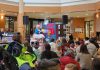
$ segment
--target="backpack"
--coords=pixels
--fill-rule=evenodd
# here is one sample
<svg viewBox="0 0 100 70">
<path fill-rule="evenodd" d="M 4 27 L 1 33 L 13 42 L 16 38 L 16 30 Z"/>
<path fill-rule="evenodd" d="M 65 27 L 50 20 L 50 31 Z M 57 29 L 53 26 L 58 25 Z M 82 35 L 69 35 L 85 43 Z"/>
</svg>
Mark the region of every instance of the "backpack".
<svg viewBox="0 0 100 70">
<path fill-rule="evenodd" d="M 20 55 L 22 51 L 23 46 L 19 43 L 17 41 L 13 41 L 15 42 L 12 42 L 8 45 L 7 50 L 10 54 L 16 57 L 20 56 Z"/>
</svg>

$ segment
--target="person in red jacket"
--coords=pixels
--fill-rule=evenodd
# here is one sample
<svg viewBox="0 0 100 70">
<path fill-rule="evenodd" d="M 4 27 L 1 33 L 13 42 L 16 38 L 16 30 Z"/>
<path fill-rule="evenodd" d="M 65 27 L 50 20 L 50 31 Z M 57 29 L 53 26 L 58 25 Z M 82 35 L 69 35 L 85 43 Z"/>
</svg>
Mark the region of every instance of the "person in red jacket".
<svg viewBox="0 0 100 70">
<path fill-rule="evenodd" d="M 69 48 L 69 44 L 67 42 L 65 38 L 62 38 L 62 42 L 61 49 L 62 53 L 61 56 L 64 56 L 64 54 L 67 48 Z"/>
<path fill-rule="evenodd" d="M 74 51 L 69 48 L 68 48 L 64 54 L 64 56 L 59 59 L 61 68 L 61 70 L 64 70 L 66 65 L 70 63 L 76 64 L 78 66 L 78 70 L 80 70 L 80 64 L 76 61 L 74 59 Z"/>
</svg>

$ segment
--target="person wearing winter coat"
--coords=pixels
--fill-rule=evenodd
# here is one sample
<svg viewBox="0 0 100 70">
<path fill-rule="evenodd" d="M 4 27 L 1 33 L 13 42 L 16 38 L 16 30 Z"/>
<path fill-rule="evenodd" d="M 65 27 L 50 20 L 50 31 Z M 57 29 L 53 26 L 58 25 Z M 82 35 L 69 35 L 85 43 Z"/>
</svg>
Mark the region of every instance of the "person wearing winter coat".
<svg viewBox="0 0 100 70">
<path fill-rule="evenodd" d="M 59 58 L 61 69 L 62 70 L 66 69 L 65 68 L 65 64 L 66 65 L 70 63 L 76 64 L 78 66 L 78 70 L 80 70 L 80 66 L 78 62 L 74 59 L 75 55 L 73 50 L 69 48 L 68 48 L 64 54 L 64 56 L 60 58 Z"/>
<path fill-rule="evenodd" d="M 91 70 L 91 64 L 92 60 L 91 59 L 92 57 L 90 53 L 89 53 L 86 45 L 82 45 L 80 48 L 80 54 L 79 52 L 76 56 L 76 60 L 80 63 L 81 70 Z"/>
</svg>

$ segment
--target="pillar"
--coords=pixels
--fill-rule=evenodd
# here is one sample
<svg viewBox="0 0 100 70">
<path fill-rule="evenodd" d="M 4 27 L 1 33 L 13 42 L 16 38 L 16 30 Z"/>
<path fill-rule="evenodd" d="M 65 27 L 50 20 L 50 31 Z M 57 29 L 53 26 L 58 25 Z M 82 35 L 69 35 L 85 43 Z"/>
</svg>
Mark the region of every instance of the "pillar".
<svg viewBox="0 0 100 70">
<path fill-rule="evenodd" d="M 25 30 L 23 22 L 24 9 L 24 4 L 23 0 L 19 0 L 19 10 L 17 20 L 18 21 L 17 24 L 17 32 L 20 32 L 21 36 L 21 41 L 24 41 L 25 35 Z"/>
<path fill-rule="evenodd" d="M 94 34 L 95 32 L 94 36 L 97 37 L 98 40 L 100 40 L 100 12 L 96 12 L 98 13 L 95 13 L 94 20 Z M 96 35 L 96 33 L 97 33 L 97 34 Z"/>
</svg>

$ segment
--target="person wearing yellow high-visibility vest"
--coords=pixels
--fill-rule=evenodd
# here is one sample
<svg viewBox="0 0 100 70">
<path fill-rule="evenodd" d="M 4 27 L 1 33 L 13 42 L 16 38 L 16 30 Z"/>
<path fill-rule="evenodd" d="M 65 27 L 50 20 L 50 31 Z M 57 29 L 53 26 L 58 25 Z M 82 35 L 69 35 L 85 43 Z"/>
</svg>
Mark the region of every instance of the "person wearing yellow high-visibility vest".
<svg viewBox="0 0 100 70">
<path fill-rule="evenodd" d="M 22 51 L 19 55 L 19 52 L 15 47 L 16 52 L 18 52 L 18 53 L 13 52 L 15 53 L 12 52 L 11 54 L 13 54 L 13 57 L 14 55 L 18 63 L 19 67 L 25 63 L 28 63 L 30 67 L 35 67 L 34 62 L 35 62 L 37 58 L 35 54 L 33 53 L 28 52 L 25 46 L 23 48 L 22 46 Z M 7 49 L 11 46 L 8 46 L 10 45 L 10 44 L 5 47 L 8 51 L 9 53 L 9 50 Z M 21 45 L 21 44 L 20 43 L 20 45 Z M 13 46 L 12 45 L 12 47 L 13 47 Z M 7 47 L 8 47 L 8 48 L 7 48 Z"/>
<path fill-rule="evenodd" d="M 33 53 L 31 53 L 27 51 L 27 47 L 24 46 L 17 41 L 13 41 L 15 42 L 11 42 L 10 44 L 6 45 L 5 49 L 16 58 L 17 62 L 18 62 L 19 68 L 23 66 L 21 65 L 29 64 L 30 67 L 35 67 L 34 62 L 35 62 L 37 58 L 35 54 Z M 24 68 L 20 69 L 20 70 L 24 70 L 22 69 Z M 27 70 L 26 68 L 25 70 Z M 16 38 L 15 37 L 15 39 L 16 39 Z"/>
</svg>

